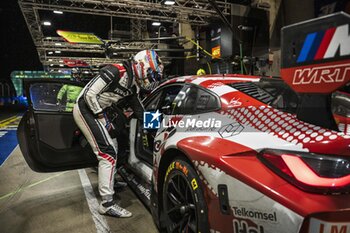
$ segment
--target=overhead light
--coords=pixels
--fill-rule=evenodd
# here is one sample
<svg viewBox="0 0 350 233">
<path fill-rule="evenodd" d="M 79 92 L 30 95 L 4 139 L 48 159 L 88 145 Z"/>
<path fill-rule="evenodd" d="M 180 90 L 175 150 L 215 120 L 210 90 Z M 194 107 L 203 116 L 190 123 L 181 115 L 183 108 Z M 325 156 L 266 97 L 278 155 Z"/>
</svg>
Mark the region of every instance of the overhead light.
<svg viewBox="0 0 350 233">
<path fill-rule="evenodd" d="M 61 67 L 64 67 L 64 65 L 62 64 L 58 65 Z"/>
<path fill-rule="evenodd" d="M 159 22 L 152 22 L 152 26 L 160 26 L 162 24 Z"/>
<path fill-rule="evenodd" d="M 114 56 L 118 55 L 118 53 L 114 52 L 113 53 Z"/>
<path fill-rule="evenodd" d="M 44 20 L 43 25 L 47 26 L 51 26 L 51 22 L 47 21 L 45 21 Z"/>
<path fill-rule="evenodd" d="M 166 0 L 164 3 L 164 5 L 174 5 L 175 3 L 175 1 L 173 0 Z"/>
<path fill-rule="evenodd" d="M 53 65 L 54 64 L 50 64 L 51 68 Z"/>
<path fill-rule="evenodd" d="M 63 60 L 59 60 L 60 64 L 61 63 L 65 62 Z"/>
<path fill-rule="evenodd" d="M 48 54 L 51 55 L 54 53 L 51 51 L 49 51 Z"/>
<path fill-rule="evenodd" d="M 56 10 L 54 11 L 53 12 L 53 13 L 58 14 L 63 14 L 63 12 L 61 11 Z"/>
<path fill-rule="evenodd" d="M 55 51 L 55 53 L 60 54 L 62 52 L 60 51 Z"/>
<path fill-rule="evenodd" d="M 59 43 L 55 43 L 56 46 L 61 46 L 63 44 Z"/>
<path fill-rule="evenodd" d="M 53 59 L 48 59 L 48 61 L 53 61 Z"/>
</svg>

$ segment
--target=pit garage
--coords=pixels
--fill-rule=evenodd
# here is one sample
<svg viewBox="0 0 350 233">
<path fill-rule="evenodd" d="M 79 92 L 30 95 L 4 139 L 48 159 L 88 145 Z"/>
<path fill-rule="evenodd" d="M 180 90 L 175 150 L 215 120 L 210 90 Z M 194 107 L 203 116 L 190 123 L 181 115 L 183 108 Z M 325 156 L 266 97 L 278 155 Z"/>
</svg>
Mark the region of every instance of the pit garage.
<svg viewBox="0 0 350 233">
<path fill-rule="evenodd" d="M 266 233 L 350 233 L 350 0 L 344 0 L 176 0 L 18 0 L 1 4 L 0 8 L 3 33 L 1 59 L 4 63 L 0 70 L 0 233 L 83 232 L 111 233 L 116 232 L 151 233 L 155 232 Z"/>
</svg>

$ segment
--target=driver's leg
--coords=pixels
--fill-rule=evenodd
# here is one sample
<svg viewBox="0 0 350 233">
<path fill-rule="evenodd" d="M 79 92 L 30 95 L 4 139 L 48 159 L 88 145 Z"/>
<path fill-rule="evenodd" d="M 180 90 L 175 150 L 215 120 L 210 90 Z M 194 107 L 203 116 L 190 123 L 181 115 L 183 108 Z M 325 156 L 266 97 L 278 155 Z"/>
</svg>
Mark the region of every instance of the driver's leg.
<svg viewBox="0 0 350 233">
<path fill-rule="evenodd" d="M 118 217 L 130 217 L 132 214 L 128 211 L 123 209 L 115 204 L 113 200 L 114 188 L 113 186 L 114 182 L 114 176 L 116 160 L 116 149 L 113 142 L 106 129 L 94 116 L 85 103 L 84 99 L 80 99 L 76 105 L 74 106 L 73 115 L 76 122 L 92 148 L 99 161 L 99 167 L 98 165 L 99 172 L 98 176 L 99 184 L 99 190 L 102 200 L 99 210 L 100 214 L 106 214 Z"/>
<path fill-rule="evenodd" d="M 84 100 L 80 99 L 77 104 L 77 107 L 74 107 L 73 115 L 76 123 L 86 138 L 88 142 L 92 148 L 99 162 L 98 171 L 99 169 L 99 191 L 101 196 L 103 200 L 109 200 L 113 199 L 114 190 L 113 188 L 114 176 L 114 172 L 116 161 L 116 152 L 112 140 L 109 136 L 107 130 L 99 122 L 92 113 L 87 107 Z"/>
</svg>

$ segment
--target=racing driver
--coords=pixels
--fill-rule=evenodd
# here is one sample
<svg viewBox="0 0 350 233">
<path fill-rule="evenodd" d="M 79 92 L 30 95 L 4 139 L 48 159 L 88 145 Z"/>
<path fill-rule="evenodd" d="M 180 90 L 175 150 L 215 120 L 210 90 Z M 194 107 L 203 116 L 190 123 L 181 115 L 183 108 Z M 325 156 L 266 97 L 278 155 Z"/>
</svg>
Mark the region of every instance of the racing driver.
<svg viewBox="0 0 350 233">
<path fill-rule="evenodd" d="M 149 89 L 156 77 L 161 78 L 163 67 L 160 59 L 156 52 L 152 50 L 145 50 L 136 54 L 134 58 L 121 64 L 114 64 L 103 67 L 99 72 L 85 87 L 80 94 L 73 110 L 74 119 L 92 148 L 99 162 L 98 167 L 98 181 L 99 191 L 102 200 L 99 206 L 99 213 L 116 217 L 124 218 L 131 217 L 132 213 L 116 204 L 114 200 L 114 183 L 115 169 L 117 157 L 117 144 L 113 143 L 112 139 L 108 132 L 110 125 L 105 112 L 105 109 L 118 101 L 125 100 L 132 109 L 135 117 L 142 120 L 143 116 L 143 106 L 138 97 L 140 89 Z"/>
</svg>

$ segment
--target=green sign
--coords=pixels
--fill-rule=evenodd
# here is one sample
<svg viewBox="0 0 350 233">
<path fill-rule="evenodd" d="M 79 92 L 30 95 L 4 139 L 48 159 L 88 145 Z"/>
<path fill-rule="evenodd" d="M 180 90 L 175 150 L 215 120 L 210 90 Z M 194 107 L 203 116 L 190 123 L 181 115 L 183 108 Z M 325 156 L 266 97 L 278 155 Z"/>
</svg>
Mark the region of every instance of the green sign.
<svg viewBox="0 0 350 233">
<path fill-rule="evenodd" d="M 103 44 L 103 41 L 98 37 L 92 33 L 74 32 L 67 31 L 57 30 L 57 34 L 64 38 L 66 40 L 70 43 L 74 43 L 93 44 Z"/>
<path fill-rule="evenodd" d="M 17 95 L 22 95 L 23 93 L 23 86 L 22 79 L 31 78 L 67 78 L 67 79 L 71 78 L 71 74 L 67 72 L 63 73 L 57 72 L 34 71 L 13 71 L 11 74 L 11 79 L 17 93 Z"/>
</svg>

